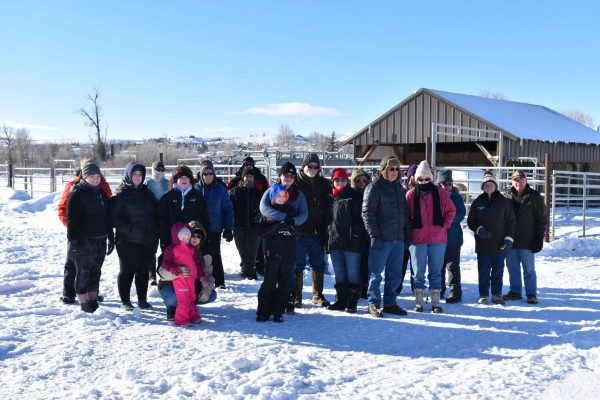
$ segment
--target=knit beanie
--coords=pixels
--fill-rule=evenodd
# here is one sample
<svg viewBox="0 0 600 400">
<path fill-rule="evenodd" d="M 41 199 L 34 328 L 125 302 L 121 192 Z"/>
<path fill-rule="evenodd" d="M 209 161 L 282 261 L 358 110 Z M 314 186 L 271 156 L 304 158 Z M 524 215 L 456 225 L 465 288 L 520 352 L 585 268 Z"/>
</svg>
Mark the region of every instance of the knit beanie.
<svg viewBox="0 0 600 400">
<path fill-rule="evenodd" d="M 427 161 L 423 160 L 424 161 L 421 161 L 416 170 L 415 175 L 415 179 L 424 178 L 430 178 L 430 180 L 433 180 L 433 175 L 431 171 L 431 169 Z"/>
<path fill-rule="evenodd" d="M 85 179 L 90 176 L 96 174 L 101 175 L 101 172 L 99 166 L 95 163 L 91 161 L 85 164 L 82 168 L 82 175 L 83 179 Z"/>
<path fill-rule="evenodd" d="M 437 175 L 436 184 L 440 185 L 439 184 L 444 182 L 449 183 L 453 183 L 452 172 L 452 170 L 440 170 L 442 171 L 438 171 Z"/>
<path fill-rule="evenodd" d="M 290 173 L 297 175 L 297 171 L 295 166 L 291 162 L 287 162 L 283 164 L 280 169 L 278 175 L 279 176 Z"/>
<path fill-rule="evenodd" d="M 179 240 L 183 241 L 183 237 L 186 235 L 189 237 L 191 237 L 191 232 L 190 230 L 186 225 L 179 230 L 178 235 Z"/>
<path fill-rule="evenodd" d="M 389 167 L 392 166 L 399 167 L 400 165 L 400 161 L 394 156 L 386 156 L 381 160 L 380 167 L 380 171 L 383 172 Z"/>
<path fill-rule="evenodd" d="M 342 168 L 337 168 L 333 170 L 332 175 L 332 181 L 333 181 L 337 178 L 343 178 L 348 179 L 348 175 L 346 169 Z"/>
<path fill-rule="evenodd" d="M 251 156 L 248 156 L 243 159 L 243 164 L 248 163 L 248 164 L 252 164 L 253 166 L 255 165 L 255 161 L 254 160 Z"/>
<path fill-rule="evenodd" d="M 303 168 L 310 163 L 316 163 L 319 168 L 321 167 L 320 161 L 318 155 L 314 153 L 310 153 L 305 156 L 301 167 Z"/>
<path fill-rule="evenodd" d="M 155 161 L 152 165 L 152 169 L 155 170 L 159 168 L 165 169 L 164 163 L 161 161 Z"/>
<path fill-rule="evenodd" d="M 488 171 L 490 170 L 486 171 L 485 170 L 481 185 L 481 189 L 483 190 L 484 184 L 488 182 L 493 182 L 495 185 L 497 190 L 498 188 L 498 184 L 493 175 L 492 171 Z"/>
<path fill-rule="evenodd" d="M 277 183 L 272 186 L 270 192 L 269 196 L 270 198 L 271 204 L 275 205 L 275 199 L 280 192 L 284 192 L 286 195 L 286 203 L 289 198 L 289 195 L 285 187 L 281 184 Z"/>
</svg>

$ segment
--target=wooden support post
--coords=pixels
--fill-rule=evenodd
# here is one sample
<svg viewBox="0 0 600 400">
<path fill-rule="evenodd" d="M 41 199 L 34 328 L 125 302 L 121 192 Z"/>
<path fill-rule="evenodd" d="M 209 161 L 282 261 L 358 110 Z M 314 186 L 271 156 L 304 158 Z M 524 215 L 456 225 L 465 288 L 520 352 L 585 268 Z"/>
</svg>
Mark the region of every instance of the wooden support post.
<svg viewBox="0 0 600 400">
<path fill-rule="evenodd" d="M 425 150 L 425 159 L 431 166 L 431 140 L 430 136 L 428 136 L 426 137 Z"/>
<path fill-rule="evenodd" d="M 163 154 L 161 151 L 159 154 L 159 161 L 163 162 Z"/>
<path fill-rule="evenodd" d="M 13 181 L 14 177 L 14 173 L 13 164 L 11 163 L 9 164 L 8 165 L 8 178 L 7 187 L 13 188 L 14 187 L 14 183 Z"/>
<path fill-rule="evenodd" d="M 550 212 L 551 204 L 550 187 L 551 177 L 553 169 L 551 165 L 551 159 L 549 153 L 545 153 L 545 203 L 547 212 L 546 213 L 546 221 L 545 242 L 549 243 Z M 554 212 L 554 210 L 551 211 Z"/>
</svg>

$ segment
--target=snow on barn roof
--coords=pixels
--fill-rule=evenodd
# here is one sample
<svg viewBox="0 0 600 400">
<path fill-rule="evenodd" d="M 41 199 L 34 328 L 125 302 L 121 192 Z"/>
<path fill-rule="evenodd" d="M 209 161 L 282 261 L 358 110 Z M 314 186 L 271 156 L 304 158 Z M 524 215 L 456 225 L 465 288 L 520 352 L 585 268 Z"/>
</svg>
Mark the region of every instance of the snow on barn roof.
<svg viewBox="0 0 600 400">
<path fill-rule="evenodd" d="M 490 98 L 426 89 L 430 93 L 443 99 L 482 119 L 508 133 L 523 139 L 558 142 L 556 141 L 600 144 L 600 133 L 579 123 L 568 117 L 544 106 Z"/>
</svg>

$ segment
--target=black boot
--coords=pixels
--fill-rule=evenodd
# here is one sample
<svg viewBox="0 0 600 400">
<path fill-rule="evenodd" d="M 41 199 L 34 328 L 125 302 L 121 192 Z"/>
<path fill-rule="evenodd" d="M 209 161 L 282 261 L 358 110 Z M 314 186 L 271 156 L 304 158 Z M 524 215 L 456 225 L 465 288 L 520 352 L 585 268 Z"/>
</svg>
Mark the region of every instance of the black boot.
<svg viewBox="0 0 600 400">
<path fill-rule="evenodd" d="M 334 310 L 341 311 L 345 310 L 347 304 L 347 300 L 348 288 L 346 284 L 338 284 L 334 285 L 336 290 L 337 296 L 337 301 L 331 304 L 327 308 L 330 310 Z"/>
<path fill-rule="evenodd" d="M 286 306 L 286 315 L 294 315 L 295 313 L 295 305 L 294 294 L 292 293 L 291 292 L 288 298 L 288 302 Z"/>
<path fill-rule="evenodd" d="M 361 286 L 358 286 L 350 285 L 348 289 L 348 294 L 347 299 L 346 310 L 344 310 L 348 313 L 355 313 L 357 310 L 357 305 L 361 292 Z"/>
</svg>

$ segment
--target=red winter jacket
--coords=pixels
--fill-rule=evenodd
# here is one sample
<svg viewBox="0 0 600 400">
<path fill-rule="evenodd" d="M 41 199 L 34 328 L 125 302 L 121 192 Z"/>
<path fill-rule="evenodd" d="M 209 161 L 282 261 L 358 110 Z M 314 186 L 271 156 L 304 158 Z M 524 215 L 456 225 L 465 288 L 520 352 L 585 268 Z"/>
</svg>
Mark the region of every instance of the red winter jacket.
<svg viewBox="0 0 600 400">
<path fill-rule="evenodd" d="M 433 218 L 433 195 L 429 192 L 426 198 L 420 197 L 421 216 L 423 228 L 417 229 L 413 228 L 412 233 L 412 241 L 414 245 L 424 244 L 447 243 L 447 231 L 451 226 L 456 213 L 456 209 L 447 192 L 442 187 L 435 187 L 438 191 L 440 200 L 441 212 L 443 220 L 443 227 L 434 225 Z M 408 205 L 409 216 L 412 222 L 414 218 L 414 203 L 415 189 L 413 188 L 407 193 L 406 197 Z"/>
<path fill-rule="evenodd" d="M 67 226 L 67 214 L 66 210 L 68 197 L 71 190 L 72 186 L 80 181 L 80 177 L 76 176 L 70 181 L 66 184 L 64 189 L 60 200 L 58 206 L 58 217 L 65 227 Z M 104 178 L 101 178 L 101 186 L 109 198 L 113 195 L 110 187 Z"/>
</svg>

